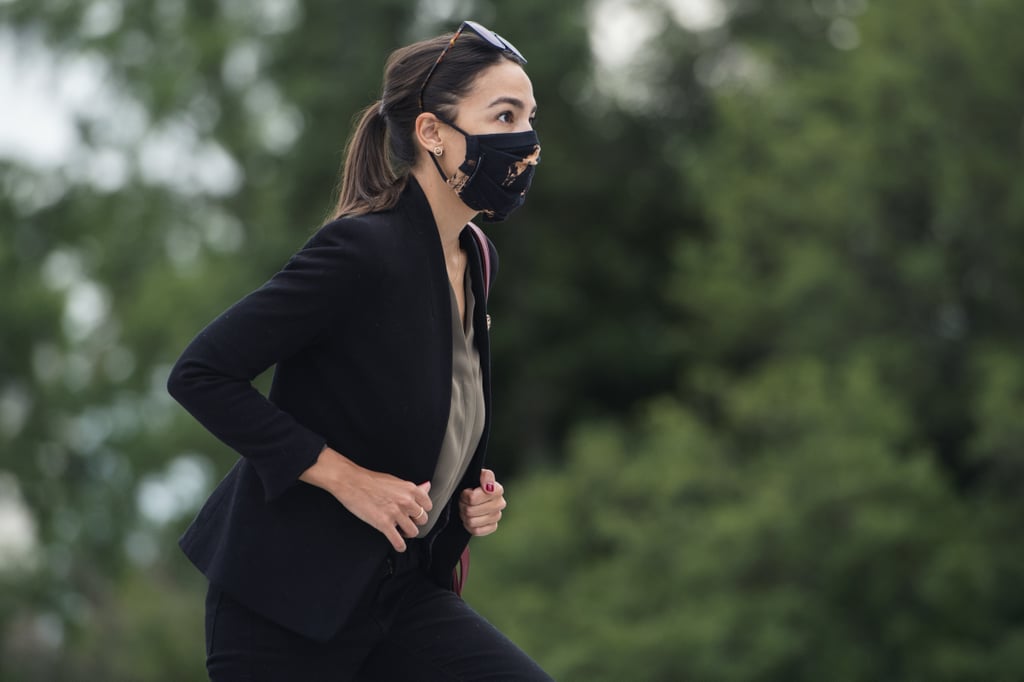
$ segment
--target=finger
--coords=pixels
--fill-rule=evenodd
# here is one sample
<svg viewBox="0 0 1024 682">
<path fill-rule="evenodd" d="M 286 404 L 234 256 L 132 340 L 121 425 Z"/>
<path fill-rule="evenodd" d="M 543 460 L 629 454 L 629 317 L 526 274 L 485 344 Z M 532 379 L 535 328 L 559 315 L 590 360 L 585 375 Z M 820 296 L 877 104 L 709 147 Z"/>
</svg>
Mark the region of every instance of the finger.
<svg viewBox="0 0 1024 682">
<path fill-rule="evenodd" d="M 483 468 L 480 475 L 480 487 L 485 492 L 489 494 L 493 493 L 495 490 L 496 479 L 493 471 L 489 469 Z"/>
<path fill-rule="evenodd" d="M 429 493 L 431 485 L 430 481 L 427 481 L 417 486 L 414 492 L 414 499 L 419 506 L 429 512 L 432 508 L 432 502 L 429 496 Z"/>
<path fill-rule="evenodd" d="M 469 504 L 479 504 L 490 498 L 502 497 L 504 493 L 504 489 L 502 485 L 496 481 L 487 481 L 480 487 L 469 489 L 464 489 L 459 498 Z M 490 487 L 490 492 L 485 488 Z"/>
<path fill-rule="evenodd" d="M 414 523 L 421 526 L 427 523 L 429 516 L 425 509 L 421 508 L 420 512 L 418 514 L 411 517 Z"/>
<path fill-rule="evenodd" d="M 500 484 L 494 483 L 496 493 L 490 494 L 480 488 L 464 491 L 463 499 L 468 505 L 473 506 L 495 503 L 500 500 L 504 500 L 503 489 Z"/>
<path fill-rule="evenodd" d="M 416 518 L 421 510 L 431 511 L 433 505 L 426 491 L 429 491 L 429 481 L 412 487 L 408 496 L 404 496 L 398 499 L 397 503 L 401 511 L 410 517 Z"/>
<path fill-rule="evenodd" d="M 467 527 L 476 528 L 484 527 L 489 525 L 496 524 L 502 518 L 503 514 L 501 511 L 495 511 L 486 515 L 476 516 L 468 516 L 464 519 L 464 523 Z"/>
<path fill-rule="evenodd" d="M 406 543 L 396 527 L 391 527 L 382 531 L 385 536 L 389 541 L 394 549 L 398 552 L 406 552 Z"/>
<path fill-rule="evenodd" d="M 469 506 L 474 506 L 486 503 L 486 502 L 492 498 L 481 488 L 465 489 L 462 494 L 461 499 L 463 501 Z"/>
<path fill-rule="evenodd" d="M 477 528 L 467 528 L 468 532 L 473 536 L 478 537 L 488 535 L 495 532 L 498 528 L 498 524 L 494 523 L 483 527 Z"/>
<path fill-rule="evenodd" d="M 499 498 L 495 499 L 490 499 L 483 503 L 478 505 L 467 505 L 465 509 L 465 515 L 469 517 L 480 517 L 489 515 L 500 511 L 506 508 L 507 504 L 504 498 Z"/>
<path fill-rule="evenodd" d="M 416 537 L 419 533 L 419 526 L 409 517 L 406 516 L 399 519 L 397 526 L 404 537 L 409 538 Z"/>
</svg>

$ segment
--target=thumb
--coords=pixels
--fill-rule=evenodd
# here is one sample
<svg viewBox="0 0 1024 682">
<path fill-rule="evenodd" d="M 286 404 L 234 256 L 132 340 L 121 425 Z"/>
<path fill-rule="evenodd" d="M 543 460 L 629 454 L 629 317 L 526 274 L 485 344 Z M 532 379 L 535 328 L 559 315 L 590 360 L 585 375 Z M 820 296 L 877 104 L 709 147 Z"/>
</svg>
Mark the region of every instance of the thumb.
<svg viewBox="0 0 1024 682">
<path fill-rule="evenodd" d="M 431 482 L 429 480 L 417 485 L 419 486 L 416 487 L 421 489 L 425 492 L 429 492 L 431 486 Z"/>
<path fill-rule="evenodd" d="M 492 470 L 484 468 L 481 471 L 480 479 L 481 487 L 486 493 L 490 494 L 494 493 L 496 480 L 494 472 Z"/>
</svg>

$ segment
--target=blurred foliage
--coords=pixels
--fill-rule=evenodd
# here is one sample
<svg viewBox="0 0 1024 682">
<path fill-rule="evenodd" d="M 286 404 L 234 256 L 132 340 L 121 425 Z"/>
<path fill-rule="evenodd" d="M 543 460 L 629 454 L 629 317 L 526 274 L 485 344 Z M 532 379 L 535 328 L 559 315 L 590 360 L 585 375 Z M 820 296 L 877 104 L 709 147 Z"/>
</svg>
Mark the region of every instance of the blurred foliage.
<svg viewBox="0 0 1024 682">
<path fill-rule="evenodd" d="M 1017 37 L 1024 6 L 1014 0 L 868 2 L 864 0 L 750 0 L 720 3 L 721 21 L 697 26 L 676 21 L 681 3 L 658 0 L 483 1 L 338 3 L 321 0 L 8 1 L 0 4 L 0 34 L 31 62 L 32 45 L 45 45 L 59 72 L 99 64 L 94 105 L 76 117 L 79 150 L 59 168 L 0 158 L 0 263 L 7 286 L 0 300 L 0 511 L 21 505 L 30 512 L 38 545 L 0 562 L 0 679 L 201 680 L 203 581 L 176 550 L 174 540 L 233 457 L 170 402 L 162 389 L 168 366 L 202 324 L 275 272 L 325 216 L 352 115 L 377 96 L 384 57 L 395 46 L 449 29 L 470 15 L 509 37 L 530 59 L 545 157 L 527 206 L 508 223 L 489 229 L 503 255 L 492 307 L 496 411 L 491 461 L 507 485 L 510 507 L 500 533 L 476 543 L 467 598 L 562 680 L 1018 680 L 1024 678 L 1024 552 L 1019 543 L 1024 482 L 1024 298 L 1024 44 Z"/>
</svg>

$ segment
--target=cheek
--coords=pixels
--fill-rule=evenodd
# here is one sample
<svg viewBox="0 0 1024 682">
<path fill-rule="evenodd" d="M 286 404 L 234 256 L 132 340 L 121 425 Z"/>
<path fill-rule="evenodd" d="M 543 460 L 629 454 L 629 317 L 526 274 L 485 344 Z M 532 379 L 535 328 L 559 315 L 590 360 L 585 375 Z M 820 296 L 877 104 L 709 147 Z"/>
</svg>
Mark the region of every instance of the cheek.
<svg viewBox="0 0 1024 682">
<path fill-rule="evenodd" d="M 445 151 L 443 159 L 443 166 L 448 176 L 460 167 L 465 159 L 466 147 L 464 138 L 460 135 L 457 135 L 449 139 L 445 146 Z"/>
</svg>

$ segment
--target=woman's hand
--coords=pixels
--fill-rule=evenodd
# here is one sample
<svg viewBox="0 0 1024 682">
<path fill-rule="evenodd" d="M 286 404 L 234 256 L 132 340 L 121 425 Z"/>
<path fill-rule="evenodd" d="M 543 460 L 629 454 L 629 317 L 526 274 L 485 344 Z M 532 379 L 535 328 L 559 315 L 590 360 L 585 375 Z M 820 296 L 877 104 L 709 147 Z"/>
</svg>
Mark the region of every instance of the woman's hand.
<svg viewBox="0 0 1024 682">
<path fill-rule="evenodd" d="M 417 485 L 388 474 L 369 470 L 358 465 L 327 446 L 320 454 L 316 463 L 300 475 L 300 480 L 322 488 L 333 494 L 338 501 L 357 517 L 381 532 L 398 552 L 404 552 L 406 548 L 405 538 L 415 537 L 419 531 L 418 526 L 426 523 L 432 504 L 428 494 L 430 487 L 430 481 Z"/>
<path fill-rule="evenodd" d="M 497 530 L 498 523 L 502 516 L 502 511 L 507 505 L 501 484 L 497 483 L 493 471 L 486 469 L 482 469 L 480 478 L 481 486 L 473 489 L 464 489 L 460 496 L 459 504 L 460 516 L 464 526 L 471 535 L 480 536 L 491 534 Z"/>
</svg>

